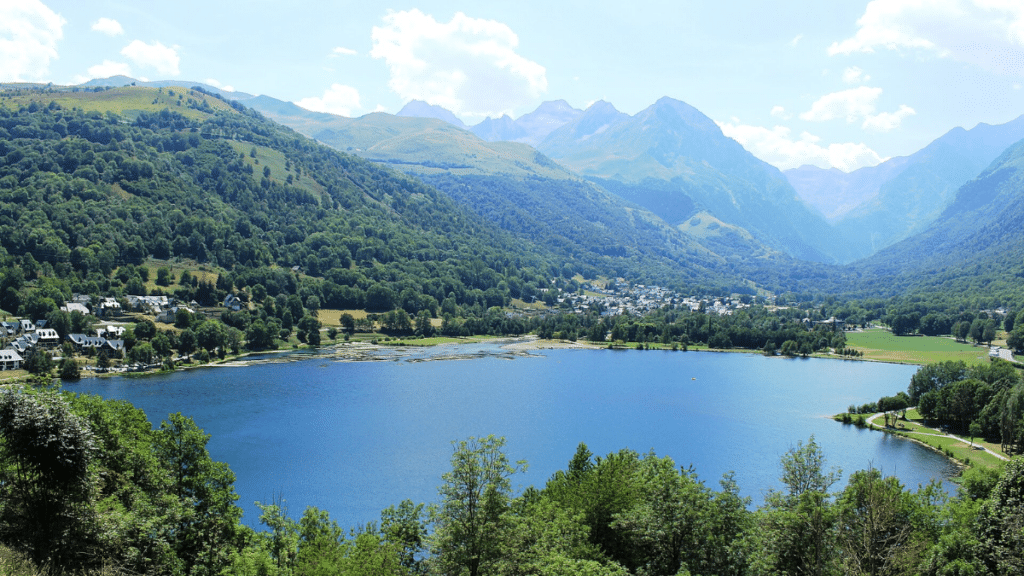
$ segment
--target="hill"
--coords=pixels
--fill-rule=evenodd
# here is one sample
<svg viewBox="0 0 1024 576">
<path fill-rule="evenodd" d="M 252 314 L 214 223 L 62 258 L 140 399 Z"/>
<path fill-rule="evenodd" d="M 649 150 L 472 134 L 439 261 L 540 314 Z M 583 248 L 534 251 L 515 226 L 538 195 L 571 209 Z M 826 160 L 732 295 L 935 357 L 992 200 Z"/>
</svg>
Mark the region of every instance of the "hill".
<svg viewBox="0 0 1024 576">
<path fill-rule="evenodd" d="M 528 242 L 505 233 L 424 183 L 379 165 L 320 145 L 243 107 L 195 89 L 126 87 L 113 89 L 7 89 L 0 93 L 0 253 L 5 268 L 0 281 L 3 310 L 34 315 L 71 296 L 71 292 L 124 294 L 137 275 L 136 267 L 148 259 L 188 259 L 220 271 L 216 287 L 186 286 L 182 297 L 214 301 L 232 288 L 259 300 L 266 295 L 296 295 L 324 307 L 387 310 L 397 307 L 436 314 L 442 302 L 482 311 L 515 298 L 529 299 L 550 288 L 553 276 L 577 273 L 570 262 L 557 262 Z M 38 279 L 55 278 L 46 290 L 25 291 L 26 282 L 35 285 Z"/>
</svg>

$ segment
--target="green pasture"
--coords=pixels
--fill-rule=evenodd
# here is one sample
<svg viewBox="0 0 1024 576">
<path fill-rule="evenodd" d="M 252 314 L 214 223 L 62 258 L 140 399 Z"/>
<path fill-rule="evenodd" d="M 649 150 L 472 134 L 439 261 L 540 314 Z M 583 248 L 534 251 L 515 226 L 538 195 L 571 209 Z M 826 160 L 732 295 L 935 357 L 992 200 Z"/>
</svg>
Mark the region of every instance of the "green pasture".
<svg viewBox="0 0 1024 576">
<path fill-rule="evenodd" d="M 971 364 L 988 362 L 988 347 L 957 342 L 951 338 L 923 336 L 894 336 L 891 332 L 881 329 L 870 329 L 860 332 L 847 332 L 847 346 L 852 347 L 863 353 L 863 359 L 908 364 L 927 364 L 950 360 L 961 360 Z"/>
<path fill-rule="evenodd" d="M 63 108 L 75 108 L 103 113 L 111 112 L 133 120 L 142 112 L 157 112 L 168 108 L 188 118 L 199 120 L 207 118 L 208 114 L 188 106 L 188 99 L 198 102 L 206 100 L 213 109 L 228 109 L 229 105 L 220 100 L 183 87 L 156 88 L 127 86 L 95 92 L 83 89 L 76 92 L 69 89 L 57 89 L 46 92 L 23 91 L 15 89 L 0 93 L 0 106 L 11 108 L 26 106 L 33 102 L 45 107 L 51 102 L 55 102 Z"/>
</svg>

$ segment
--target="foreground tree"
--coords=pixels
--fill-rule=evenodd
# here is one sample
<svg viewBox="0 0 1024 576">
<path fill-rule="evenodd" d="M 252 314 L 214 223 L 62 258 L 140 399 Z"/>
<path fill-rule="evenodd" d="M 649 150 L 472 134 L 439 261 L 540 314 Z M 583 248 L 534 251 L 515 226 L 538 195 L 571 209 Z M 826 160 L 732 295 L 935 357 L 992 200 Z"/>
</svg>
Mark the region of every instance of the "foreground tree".
<svg viewBox="0 0 1024 576">
<path fill-rule="evenodd" d="M 824 453 L 812 436 L 806 445 L 800 443 L 782 457 L 782 481 L 786 487 L 785 492 L 772 491 L 767 494 L 765 507 L 759 512 L 759 529 L 752 536 L 755 546 L 761 548 L 762 553 L 753 555 L 751 569 L 754 574 L 819 575 L 834 574 L 837 570 L 836 513 L 829 489 L 840 478 L 840 471 L 834 468 L 826 470 Z"/>
<path fill-rule="evenodd" d="M 171 473 L 171 492 L 180 500 L 192 504 L 183 515 L 175 532 L 173 545 L 178 558 L 183 562 L 185 571 L 202 576 L 218 574 L 229 562 L 231 554 L 238 546 L 238 532 L 241 509 L 234 504 L 238 497 L 233 488 L 235 477 L 226 463 L 213 461 L 205 447 L 210 437 L 190 419 L 176 412 L 170 415 L 168 421 L 162 422 L 154 443 L 157 456 L 167 464 Z"/>
<path fill-rule="evenodd" d="M 505 440 L 494 436 L 482 438 L 470 438 L 464 441 L 453 442 L 452 469 L 441 476 L 444 482 L 439 488 L 440 503 L 432 512 L 432 519 L 435 524 L 432 546 L 439 571 L 444 574 L 466 574 L 473 576 L 489 573 L 491 568 L 501 557 L 502 545 L 506 538 L 509 525 L 507 515 L 512 496 L 511 476 L 526 470 L 526 462 L 510 463 L 503 451 Z"/>
<path fill-rule="evenodd" d="M 8 389 L 0 392 L 0 523 L 0 541 L 14 544 L 27 551 L 36 563 L 51 562 L 59 566 L 75 566 L 78 562 L 77 553 L 82 545 L 91 539 L 87 529 L 91 523 L 94 493 L 90 467 L 95 451 L 94 435 L 84 419 L 72 413 L 68 405 L 58 394 L 50 392 L 33 393 Z"/>
</svg>

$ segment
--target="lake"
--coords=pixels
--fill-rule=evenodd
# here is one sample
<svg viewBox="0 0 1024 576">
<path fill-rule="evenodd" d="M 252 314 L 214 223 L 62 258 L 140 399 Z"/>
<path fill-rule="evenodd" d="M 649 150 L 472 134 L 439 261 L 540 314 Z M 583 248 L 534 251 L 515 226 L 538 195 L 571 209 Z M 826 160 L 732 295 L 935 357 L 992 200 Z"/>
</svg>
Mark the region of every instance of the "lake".
<svg viewBox="0 0 1024 576">
<path fill-rule="evenodd" d="M 155 424 L 174 411 L 189 415 L 212 437 L 207 447 L 215 459 L 227 462 L 237 476 L 236 487 L 247 525 L 259 523 L 253 502 L 283 498 L 296 519 L 309 504 L 326 510 L 344 527 L 379 520 L 379 510 L 407 498 L 419 502 L 435 502 L 441 474 L 448 470 L 453 440 L 492 434 L 506 437 L 509 458 L 528 461 L 529 471 L 513 480 L 516 487 L 541 486 L 556 471 L 566 467 L 580 441 L 598 456 L 625 448 L 672 457 L 679 466 L 693 465 L 701 479 L 716 490 L 722 474 L 733 470 L 742 494 L 761 504 L 765 490 L 780 487 L 780 455 L 813 435 L 832 464 L 847 474 L 872 466 L 914 488 L 936 478 L 952 493 L 956 487 L 947 480 L 957 472 L 946 458 L 911 441 L 836 423 L 827 416 L 905 389 L 916 366 L 835 360 L 770 358 L 753 354 L 621 350 L 551 350 L 511 354 L 494 343 L 368 352 L 363 361 L 350 361 L 324 353 L 289 356 L 292 361 L 197 369 L 150 376 L 84 380 L 66 389 L 126 400 L 143 409 Z"/>
</svg>

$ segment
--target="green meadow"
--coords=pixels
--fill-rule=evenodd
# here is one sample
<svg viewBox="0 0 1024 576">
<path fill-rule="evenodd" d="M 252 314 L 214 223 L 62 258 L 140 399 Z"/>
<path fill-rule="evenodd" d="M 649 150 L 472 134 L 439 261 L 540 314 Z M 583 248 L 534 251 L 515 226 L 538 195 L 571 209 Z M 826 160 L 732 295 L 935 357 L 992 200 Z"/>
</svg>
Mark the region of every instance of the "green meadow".
<svg viewBox="0 0 1024 576">
<path fill-rule="evenodd" d="M 861 332 L 847 332 L 847 345 L 861 351 L 864 359 L 897 363 L 918 364 L 926 364 L 950 360 L 961 360 L 971 364 L 988 362 L 988 347 L 959 342 L 947 337 L 913 336 L 894 336 L 891 332 L 881 329 L 871 329 Z"/>
</svg>

